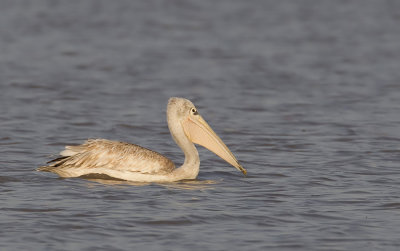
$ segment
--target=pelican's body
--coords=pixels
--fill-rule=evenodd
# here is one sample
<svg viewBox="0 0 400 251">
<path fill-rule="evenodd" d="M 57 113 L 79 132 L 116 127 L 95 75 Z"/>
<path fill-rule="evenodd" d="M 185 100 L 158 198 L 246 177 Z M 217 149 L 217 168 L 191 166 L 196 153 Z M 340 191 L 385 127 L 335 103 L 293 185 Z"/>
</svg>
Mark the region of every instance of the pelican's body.
<svg viewBox="0 0 400 251">
<path fill-rule="evenodd" d="M 167 116 L 168 124 L 172 137 L 185 154 L 185 160 L 182 166 L 176 168 L 174 163 L 169 159 L 158 153 L 140 146 L 132 144 L 102 139 L 94 139 L 86 141 L 84 144 L 76 146 L 67 146 L 65 150 L 60 153 L 61 157 L 54 160 L 50 161 L 50 165 L 38 168 L 41 171 L 48 171 L 56 173 L 63 177 L 77 177 L 89 174 L 104 174 L 115 178 L 132 181 L 147 182 L 169 182 L 187 179 L 195 179 L 199 172 L 200 161 L 198 153 L 194 143 L 202 145 L 212 151 L 242 172 L 246 175 L 246 170 L 241 166 L 227 147 L 198 113 L 191 101 L 181 98 L 170 98 L 167 108 Z"/>
</svg>

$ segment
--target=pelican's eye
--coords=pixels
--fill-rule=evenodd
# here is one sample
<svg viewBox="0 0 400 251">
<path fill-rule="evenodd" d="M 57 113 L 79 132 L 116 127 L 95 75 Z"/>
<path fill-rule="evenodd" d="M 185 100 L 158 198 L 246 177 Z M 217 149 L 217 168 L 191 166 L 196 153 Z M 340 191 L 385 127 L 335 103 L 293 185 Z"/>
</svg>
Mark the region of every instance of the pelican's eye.
<svg viewBox="0 0 400 251">
<path fill-rule="evenodd" d="M 198 113 L 196 109 L 197 108 L 191 108 L 190 112 L 191 110 L 191 114 L 196 115 L 198 115 Z"/>
</svg>

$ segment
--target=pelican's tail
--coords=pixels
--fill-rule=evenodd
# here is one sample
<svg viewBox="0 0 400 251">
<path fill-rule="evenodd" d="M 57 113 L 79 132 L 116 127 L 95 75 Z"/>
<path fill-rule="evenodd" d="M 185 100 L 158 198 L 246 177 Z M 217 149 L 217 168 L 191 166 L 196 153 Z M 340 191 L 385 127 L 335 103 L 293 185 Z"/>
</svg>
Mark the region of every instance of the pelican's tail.
<svg viewBox="0 0 400 251">
<path fill-rule="evenodd" d="M 51 172 L 56 168 L 64 163 L 70 156 L 62 156 L 47 162 L 49 165 L 45 166 L 42 166 L 37 169 L 37 171 L 44 171 Z"/>
<path fill-rule="evenodd" d="M 52 172 L 58 167 L 65 163 L 68 159 L 70 157 L 81 152 L 83 149 L 83 147 L 79 145 L 80 146 L 66 146 L 64 150 L 60 152 L 61 157 L 56 158 L 47 162 L 49 165 L 45 166 L 42 166 L 37 169 L 37 171 L 41 171 Z"/>
</svg>

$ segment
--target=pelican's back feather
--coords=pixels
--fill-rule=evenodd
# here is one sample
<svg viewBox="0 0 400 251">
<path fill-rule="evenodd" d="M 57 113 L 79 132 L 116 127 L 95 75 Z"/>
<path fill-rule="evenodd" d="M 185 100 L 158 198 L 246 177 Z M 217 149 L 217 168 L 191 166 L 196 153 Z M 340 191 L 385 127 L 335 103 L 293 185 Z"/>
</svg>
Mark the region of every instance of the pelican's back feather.
<svg viewBox="0 0 400 251">
<path fill-rule="evenodd" d="M 49 165 L 41 167 L 37 170 L 55 172 L 59 174 L 67 170 L 75 169 L 86 170 L 85 173 L 91 173 L 91 169 L 95 173 L 99 170 L 104 168 L 119 171 L 123 171 L 136 172 L 144 174 L 167 174 L 171 172 L 175 169 L 174 163 L 169 159 L 158 153 L 134 144 L 127 143 L 102 139 L 89 139 L 84 144 L 76 146 L 66 146 L 66 149 L 60 153 L 61 157 L 55 159 L 49 162 Z"/>
</svg>

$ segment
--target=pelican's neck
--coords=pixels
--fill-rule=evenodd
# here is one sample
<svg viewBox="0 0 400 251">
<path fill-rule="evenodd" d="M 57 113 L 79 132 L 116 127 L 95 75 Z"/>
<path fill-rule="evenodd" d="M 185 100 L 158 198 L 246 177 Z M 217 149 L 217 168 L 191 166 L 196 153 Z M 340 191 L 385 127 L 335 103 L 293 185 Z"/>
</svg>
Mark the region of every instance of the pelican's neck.
<svg viewBox="0 0 400 251">
<path fill-rule="evenodd" d="M 188 138 L 184 132 L 181 123 L 168 116 L 168 125 L 172 136 L 174 140 L 177 144 L 182 150 L 184 152 L 185 158 L 183 165 L 178 168 L 174 170 L 173 175 L 175 176 L 179 176 L 179 179 L 195 179 L 199 173 L 200 161 L 198 152 L 195 146 Z"/>
<path fill-rule="evenodd" d="M 178 144 L 184 153 L 185 157 L 185 160 L 182 166 L 180 167 L 184 167 L 186 166 L 199 169 L 200 161 L 198 152 L 194 144 L 191 142 L 186 138 L 184 138 L 188 140 L 184 140 L 183 144 Z"/>
<path fill-rule="evenodd" d="M 182 150 L 184 152 L 185 158 L 184 162 L 179 168 L 175 169 L 174 174 L 175 175 L 179 177 L 179 179 L 195 179 L 199 173 L 200 161 L 198 152 L 194 144 L 191 142 L 189 140 L 186 136 L 178 138 L 176 135 L 172 135 L 178 145 Z"/>
</svg>

